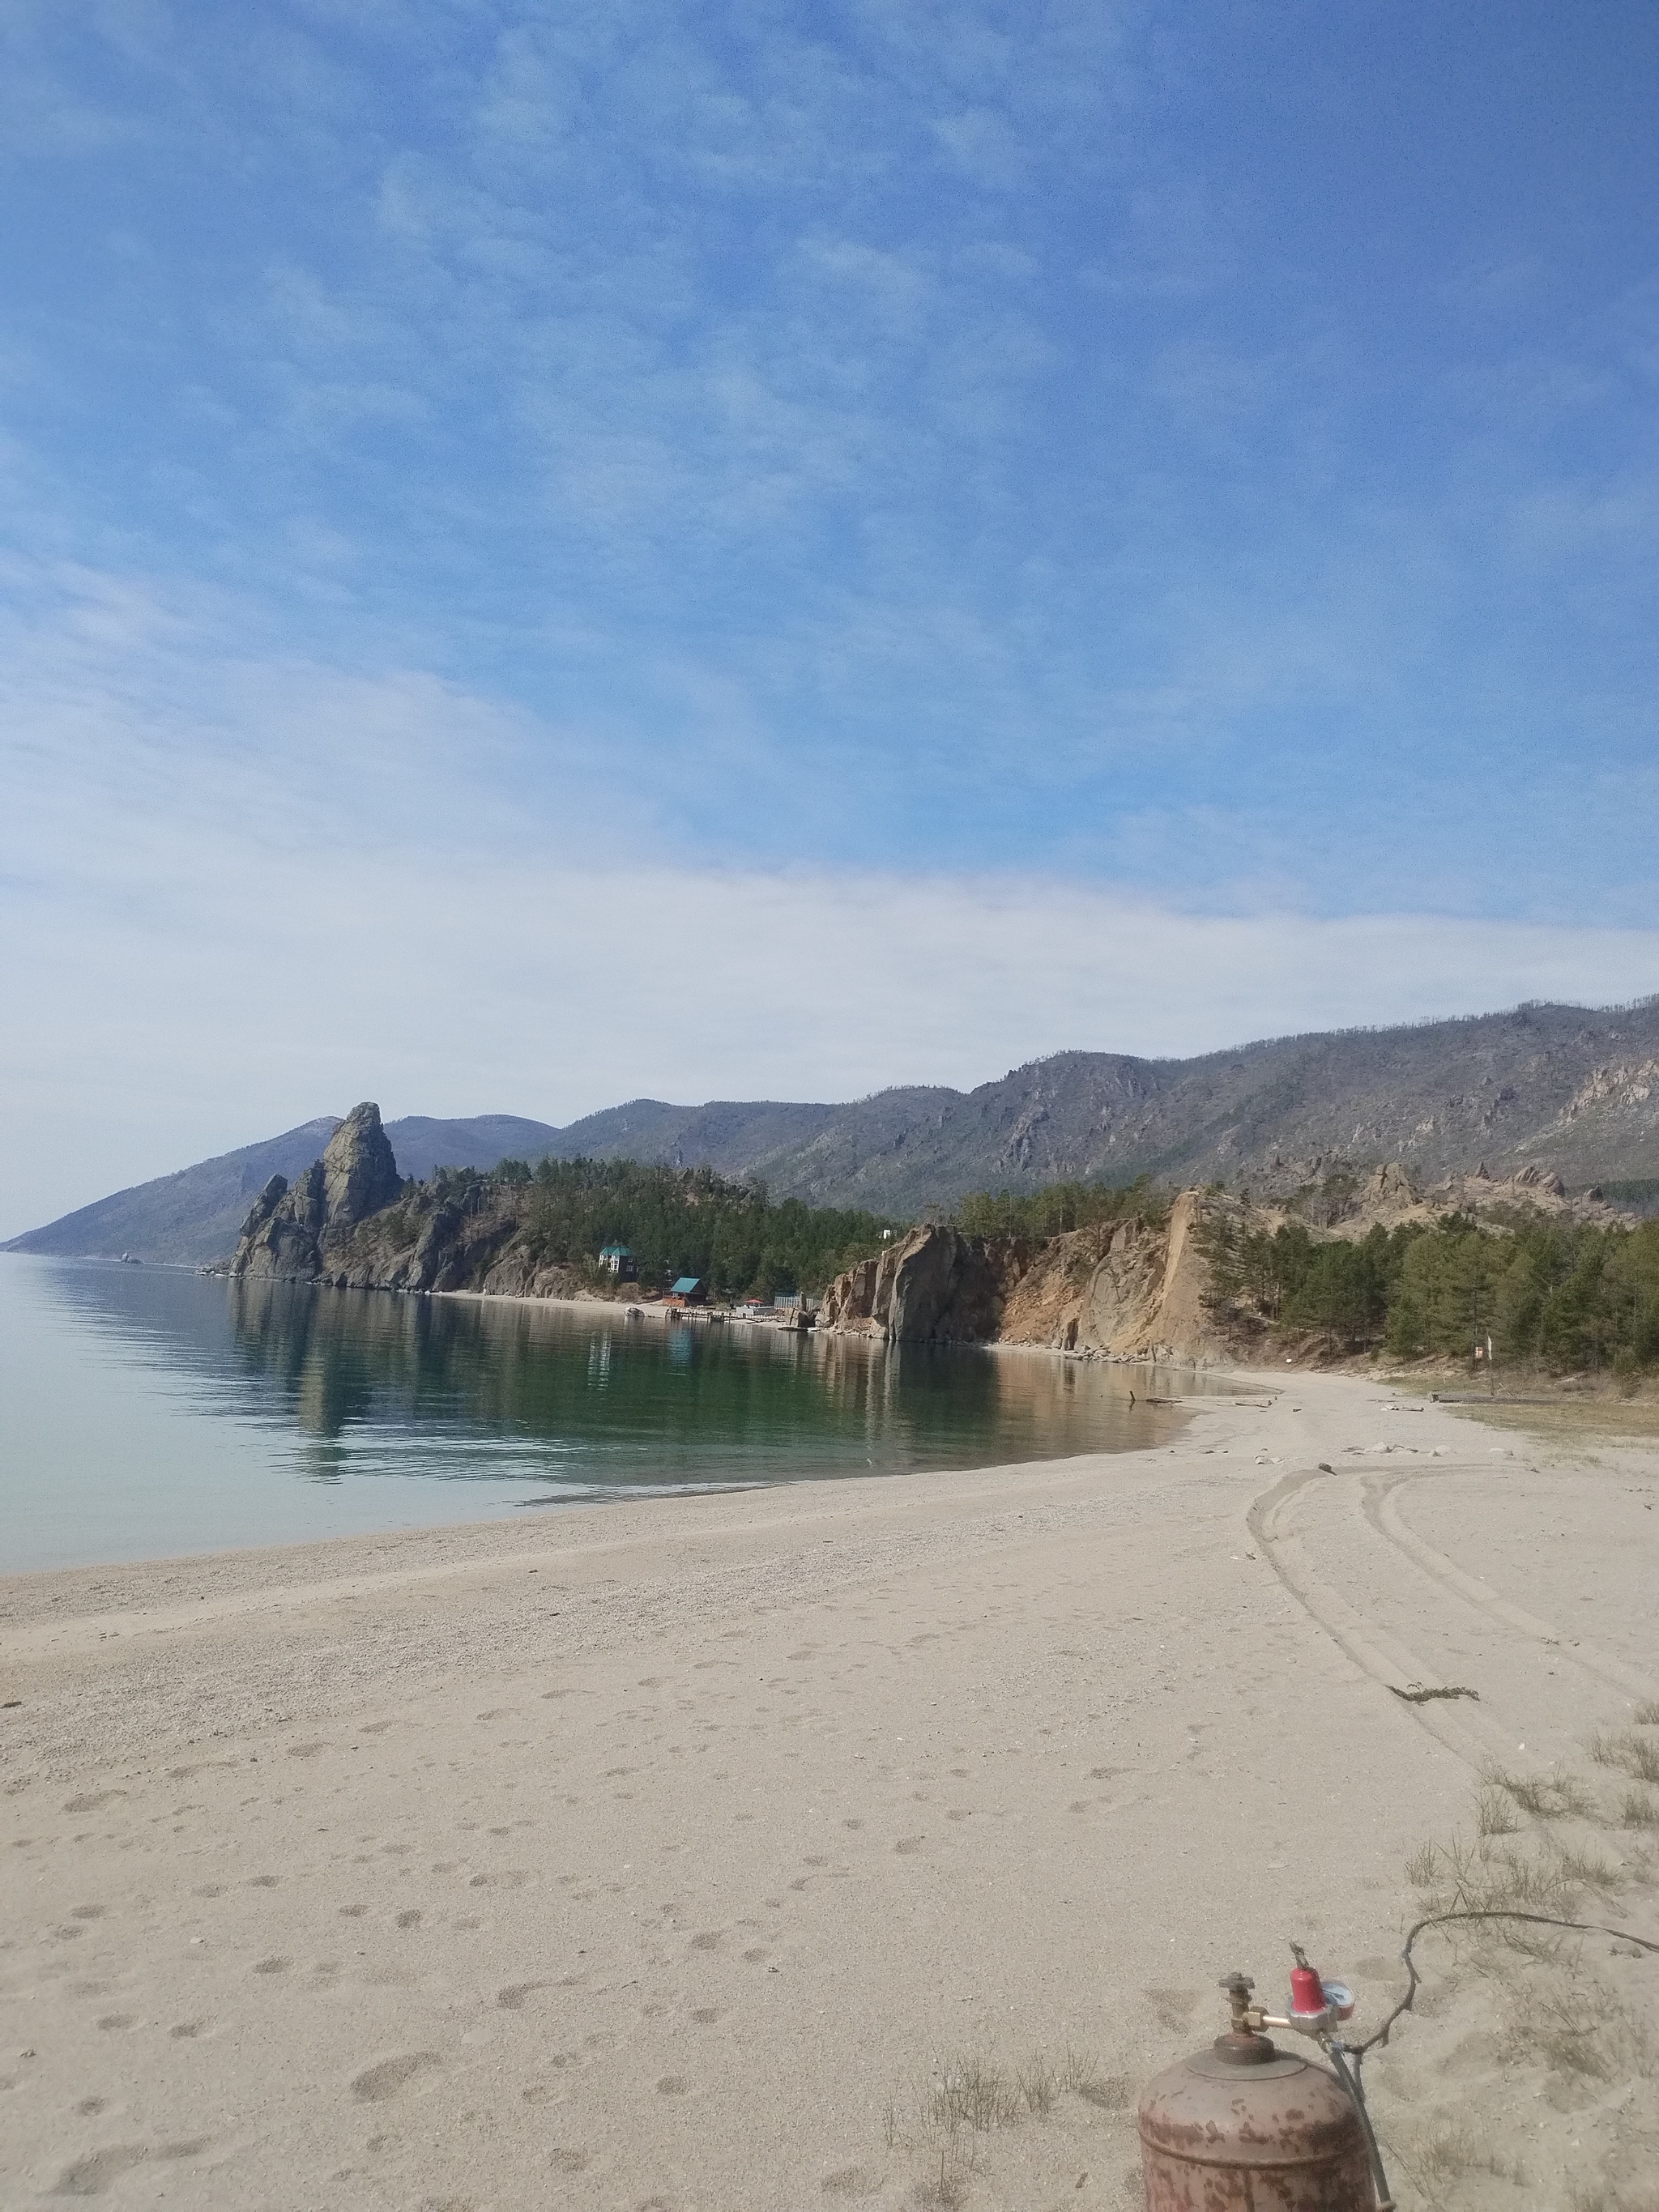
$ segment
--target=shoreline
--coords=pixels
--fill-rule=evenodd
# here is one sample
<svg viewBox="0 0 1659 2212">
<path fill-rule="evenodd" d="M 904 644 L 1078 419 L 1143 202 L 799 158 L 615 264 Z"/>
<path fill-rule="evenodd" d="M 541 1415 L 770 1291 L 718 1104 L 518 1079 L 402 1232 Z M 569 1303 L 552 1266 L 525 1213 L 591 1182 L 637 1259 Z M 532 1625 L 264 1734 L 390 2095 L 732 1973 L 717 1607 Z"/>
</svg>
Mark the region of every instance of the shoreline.
<svg viewBox="0 0 1659 2212">
<path fill-rule="evenodd" d="M 772 1331 L 775 1334 L 842 1342 L 859 1341 L 884 1349 L 895 1348 L 880 1330 L 860 1328 L 800 1329 L 723 1307 L 670 1308 L 661 1299 L 651 1304 L 601 1297 L 563 1297 L 531 1293 L 467 1290 L 412 1291 L 399 1290 L 390 1295 L 555 1308 L 580 1311 L 629 1310 L 638 1316 L 694 1324 L 733 1325 Z M 1035 1354 L 1073 1364 L 1121 1367 L 1170 1368 L 1196 1372 L 1232 1373 L 1239 1364 L 1226 1358 L 1162 1357 L 1151 1352 L 1115 1353 L 1096 1349 L 1066 1349 L 1057 1346 L 990 1338 L 955 1340 L 897 1340 L 898 1345 L 937 1351 Z"/>
<path fill-rule="evenodd" d="M 1138 2087 L 1218 2030 L 1217 1976 L 1239 1966 L 1277 1993 L 1293 1937 L 1357 1989 L 1365 2033 L 1399 1993 L 1401 1929 L 1428 1908 L 1404 1872 L 1426 1844 L 1466 1836 L 1490 1772 L 1571 1774 L 1601 1811 L 1543 1820 L 1516 1809 L 1504 1850 L 1622 1856 L 1621 1893 L 1584 1915 L 1659 1936 L 1659 1885 L 1589 1740 L 1624 1730 L 1659 1681 L 1650 1592 L 1659 1558 L 1659 1452 L 1504 1435 L 1364 1379 L 1238 1369 L 1239 1395 L 1200 1396 L 1173 1442 L 1139 1452 L 623 1502 L 438 1529 L 7 1578 L 0 1589 L 9 1863 L 0 1990 L 15 2024 L 5 2067 L 7 2202 L 106 2190 L 113 2204 L 214 2212 L 227 2203 L 508 2211 L 555 2197 L 580 2211 L 771 2212 L 817 2203 L 909 2212 L 941 2179 L 968 2212 L 1133 2206 Z M 1540 2043 L 1511 2040 L 1510 2008 L 1572 1971 L 1659 2033 L 1650 1964 L 1491 1951 L 1474 1972 L 1442 1941 L 1419 1954 L 1432 1995 L 1366 2069 L 1401 2202 L 1433 2130 L 1473 2126 L 1520 2147 L 1533 2202 L 1638 2178 L 1659 2115 L 1659 2085 L 1613 2053 L 1590 2101 Z M 1055 2081 L 1046 2100 L 982 2136 L 939 2126 L 941 2068 Z M 1411 1705 L 1411 1683 L 1468 1685 L 1476 1698 Z"/>
<path fill-rule="evenodd" d="M 250 1401 L 231 1434 L 217 1437 L 205 1423 L 151 1441 L 153 1485 L 72 1437 L 60 1453 L 58 1428 L 25 1405 L 12 1543 L 0 1547 L 0 1577 L 173 1565 L 216 1555 L 496 1526 L 526 1516 L 728 1489 L 902 1474 L 909 1464 L 994 1465 L 1173 1433 L 1184 1414 L 1172 1403 L 1158 1417 L 1123 1413 L 1122 1397 L 1203 1388 L 1195 1373 L 1149 1364 L 1118 1383 L 1095 1382 L 1074 1402 L 1065 1355 L 1048 1353 L 1057 1364 L 952 1368 L 948 1357 L 978 1346 L 909 1347 L 948 1356 L 922 1362 L 914 1386 L 896 1350 L 861 1335 L 853 1353 L 837 1334 L 808 1353 L 793 1349 L 805 1334 L 782 1330 L 775 1345 L 744 1329 L 721 1345 L 721 1324 L 679 1346 L 700 1365 L 712 1356 L 739 1402 L 681 1449 L 664 1450 L 623 1406 L 584 1412 L 561 1399 L 520 1435 L 509 1405 L 484 1408 L 484 1426 L 464 1418 L 459 1434 L 404 1440 L 368 1406 L 368 1427 L 347 1420 L 325 1488 L 309 1487 L 304 1419 L 282 1419 L 289 1400 Z M 460 1300 L 448 1325 L 432 1310 L 437 1339 L 475 1342 L 488 1370 L 543 1344 L 559 1348 L 558 1375 L 604 1339 L 627 1360 L 629 1302 L 465 1291 L 421 1295 Z M 256 1297 L 251 1326 L 282 1342 L 285 1330 L 370 1331 L 396 1346 L 419 1329 L 420 1301 L 400 1306 Z M 656 1308 L 663 1327 L 635 1335 L 637 1371 L 650 1388 L 676 1318 Z M 222 1328 L 224 1285 L 209 1280 L 183 1298 L 204 1331 Z M 783 1412 L 750 1436 L 742 1414 L 758 1382 Z M 63 1286 L 20 1307 L 20 1325 L 87 1296 Z M 918 1396 L 953 1407 L 960 1388 L 964 1409 L 910 1423 L 903 1408 Z M 188 1478 L 175 1494 L 155 1443 L 176 1449 Z M 878 1443 L 867 1442 L 856 1410 L 867 1394 L 880 1416 Z M 263 1443 L 255 1432 L 275 1411 L 277 1436 Z M 498 1305 L 519 1315 L 489 1322 L 483 1310 Z M 514 1448 L 495 1455 L 498 1430 Z"/>
</svg>

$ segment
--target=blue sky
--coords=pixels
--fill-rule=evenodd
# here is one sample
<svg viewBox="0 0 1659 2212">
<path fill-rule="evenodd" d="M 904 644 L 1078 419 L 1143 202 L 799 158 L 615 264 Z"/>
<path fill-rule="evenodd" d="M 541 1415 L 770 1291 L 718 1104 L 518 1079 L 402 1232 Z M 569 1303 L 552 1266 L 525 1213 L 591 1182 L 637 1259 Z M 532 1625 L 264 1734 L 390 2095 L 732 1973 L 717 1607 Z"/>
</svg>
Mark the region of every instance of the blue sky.
<svg viewBox="0 0 1659 2212">
<path fill-rule="evenodd" d="M 7 1115 L 39 1166 L 0 1208 L 11 1224 L 377 1091 L 390 1110 L 581 1113 L 631 1092 L 842 1095 L 890 1080 L 975 1080 L 1047 1049 L 1196 1050 L 1271 1029 L 1656 988 L 1659 489 L 1659 14 L 1638 4 L 947 6 L 276 4 L 236 13 L 132 0 L 15 0 L 0 17 L 0 696 L 9 788 L 0 913 L 13 944 Z"/>
</svg>

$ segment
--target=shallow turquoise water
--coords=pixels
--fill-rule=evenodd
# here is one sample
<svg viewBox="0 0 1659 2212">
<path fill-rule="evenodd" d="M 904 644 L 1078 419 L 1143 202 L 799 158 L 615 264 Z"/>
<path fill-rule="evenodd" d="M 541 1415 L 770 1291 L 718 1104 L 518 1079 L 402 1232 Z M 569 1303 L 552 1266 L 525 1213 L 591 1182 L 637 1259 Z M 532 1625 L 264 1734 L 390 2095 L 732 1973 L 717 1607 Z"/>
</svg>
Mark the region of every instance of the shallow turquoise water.
<svg viewBox="0 0 1659 2212">
<path fill-rule="evenodd" d="M 1201 1388 L 1192 1374 L 1088 1366 L 1055 1359 L 796 1335 L 736 1325 L 632 1323 L 609 1311 L 233 1283 L 182 1272 L 5 1256 L 0 1266 L 0 1568 L 17 1570 L 201 1551 L 487 1517 L 538 1503 L 929 1468 L 962 1467 L 1147 1447 L 1172 1433 L 1179 1416 L 1143 1403 L 1149 1389 Z"/>
</svg>

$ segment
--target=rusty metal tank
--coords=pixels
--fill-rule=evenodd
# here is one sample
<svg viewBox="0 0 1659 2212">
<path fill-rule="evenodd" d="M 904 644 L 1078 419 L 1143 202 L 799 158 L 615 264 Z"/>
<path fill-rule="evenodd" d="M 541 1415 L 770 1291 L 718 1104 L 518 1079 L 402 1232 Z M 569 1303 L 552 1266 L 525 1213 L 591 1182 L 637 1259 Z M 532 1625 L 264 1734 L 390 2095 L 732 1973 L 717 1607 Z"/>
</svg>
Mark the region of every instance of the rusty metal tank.
<svg viewBox="0 0 1659 2212">
<path fill-rule="evenodd" d="M 1147 2212 L 1371 2212 L 1377 2203 L 1365 2136 L 1352 2101 L 1335 2076 L 1316 2061 L 1279 2050 L 1267 2036 L 1244 2027 L 1243 2001 L 1235 1996 L 1233 2031 L 1155 2077 L 1143 2094 L 1138 2112 Z"/>
</svg>

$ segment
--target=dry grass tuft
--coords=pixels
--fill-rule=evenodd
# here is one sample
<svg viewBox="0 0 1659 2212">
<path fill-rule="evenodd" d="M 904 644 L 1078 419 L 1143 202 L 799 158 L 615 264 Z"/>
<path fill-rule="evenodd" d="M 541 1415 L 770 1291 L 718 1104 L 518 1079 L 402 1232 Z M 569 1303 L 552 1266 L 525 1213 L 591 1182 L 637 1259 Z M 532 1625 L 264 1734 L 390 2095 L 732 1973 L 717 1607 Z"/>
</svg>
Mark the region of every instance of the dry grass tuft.
<svg viewBox="0 0 1659 2212">
<path fill-rule="evenodd" d="M 1014 2125 L 1027 2109 L 1017 2083 L 996 2066 L 969 2055 L 945 2061 L 925 2100 L 925 2117 L 931 2125 L 953 2132 L 963 2128 L 975 2135 Z"/>
<path fill-rule="evenodd" d="M 1659 1742 L 1640 1735 L 1632 1729 L 1615 1734 L 1599 1734 L 1590 1740 L 1590 1754 L 1599 1764 L 1621 1771 L 1632 1779 L 1650 1784 L 1659 1784 Z"/>
<path fill-rule="evenodd" d="M 967 2200 L 969 2185 L 967 2174 L 945 2149 L 940 2149 L 938 2175 L 931 2173 L 915 2185 L 912 2192 L 913 2201 L 930 2212 L 956 2212 Z"/>
<path fill-rule="evenodd" d="M 1058 2059 L 1039 2051 L 1012 2071 L 974 2054 L 959 2054 L 940 2063 L 921 2100 L 923 2135 L 931 2139 L 928 2170 L 912 2189 L 912 2201 L 933 2212 L 951 2212 L 966 2201 L 972 2176 L 978 2171 L 986 2135 L 1051 2114 L 1061 2094 L 1075 2094 L 1106 2110 L 1119 2110 L 1129 2099 L 1127 2082 L 1101 2081 L 1093 2056 L 1068 2045 Z M 890 2099 L 884 2115 L 884 2131 L 890 2153 L 902 2138 L 895 2103 Z"/>
<path fill-rule="evenodd" d="M 1487 1771 L 1487 1784 L 1506 1793 L 1522 1810 L 1537 1818 L 1594 1817 L 1594 1802 L 1580 1784 L 1570 1777 L 1516 1777 L 1496 1766 Z"/>
<path fill-rule="evenodd" d="M 1612 2071 L 1600 2039 L 1601 2022 L 1575 1991 L 1556 1992 L 1534 2003 L 1532 2044 L 1555 2071 L 1602 2081 L 1609 2079 Z"/>
<path fill-rule="evenodd" d="M 1547 1860 L 1493 1849 L 1485 1837 L 1472 1843 L 1455 1836 L 1445 1845 L 1425 1844 L 1413 1857 L 1407 1872 L 1416 1887 L 1427 1893 L 1426 1903 L 1435 1911 L 1510 1911 L 1566 1914 L 1583 1884 L 1565 1869 L 1560 1853 Z M 1514 1942 L 1506 1931 L 1500 1940 Z"/>
<path fill-rule="evenodd" d="M 1648 1699 L 1638 1702 L 1634 1710 L 1633 1719 L 1637 1725 L 1659 1727 L 1659 1701 Z"/>
<path fill-rule="evenodd" d="M 1059 2063 L 1060 2086 L 1067 2092 L 1084 2095 L 1093 2102 L 1100 2102 L 1102 2093 L 1110 2094 L 1117 2085 L 1103 2081 L 1098 2073 L 1097 2060 L 1093 2053 L 1081 2052 L 1068 2045 Z"/>
<path fill-rule="evenodd" d="M 1407 1861 L 1404 1871 L 1412 1886 L 1422 1891 L 1432 1888 L 1437 1878 L 1437 1870 L 1441 1856 L 1440 1848 L 1431 1842 L 1425 1842 Z"/>
<path fill-rule="evenodd" d="M 1038 2051 L 1011 2072 L 974 2055 L 958 2055 L 942 2063 L 923 2100 L 924 2123 L 953 2136 L 963 2130 L 973 2136 L 1013 2126 L 1028 2117 L 1042 2118 L 1051 2112 L 1062 2093 L 1079 2094 L 1094 2104 L 1111 2105 L 1117 2085 L 1100 2081 L 1093 2057 L 1068 2046 L 1058 2060 Z"/>
<path fill-rule="evenodd" d="M 1038 2054 L 1024 2067 L 1015 2070 L 1015 2084 L 1027 2112 L 1033 2117 L 1044 2117 L 1052 2110 L 1060 2087 L 1057 2071 L 1044 2055 Z"/>
<path fill-rule="evenodd" d="M 1626 1793 L 1620 1810 L 1620 1824 L 1627 1828 L 1642 1828 L 1659 1826 L 1659 1802 L 1641 1790 L 1632 1789 Z"/>
<path fill-rule="evenodd" d="M 1645 2024 L 1613 1989 L 1576 1964 L 1540 1980 L 1528 1980 L 1511 1991 L 1511 2017 L 1505 2048 L 1512 2063 L 1523 2065 L 1529 2057 L 1541 2057 L 1553 2071 L 1583 2092 L 1588 2083 L 1607 2084 L 1651 2072 L 1654 2056 L 1652 2037 Z"/>
<path fill-rule="evenodd" d="M 1456 2121 L 1439 2120 L 1416 2140 L 1395 2151 L 1396 2162 L 1435 2212 L 1455 2204 L 1462 2192 L 1455 2186 L 1472 2176 L 1501 2179 L 1521 2189 L 1528 2185 L 1525 2169 L 1514 2155 L 1497 2150 L 1488 2134 Z"/>
<path fill-rule="evenodd" d="M 1604 1896 L 1615 1894 L 1626 1887 L 1627 1878 L 1623 1869 L 1584 1850 L 1565 1845 L 1556 1853 L 1556 1869 L 1563 1881 L 1572 1887 L 1587 1888 Z"/>
<path fill-rule="evenodd" d="M 1490 1784 L 1481 1790 L 1477 1799 L 1476 1814 L 1477 1833 L 1483 1838 L 1517 1833 L 1520 1826 L 1509 1796 L 1501 1790 Z"/>
</svg>

